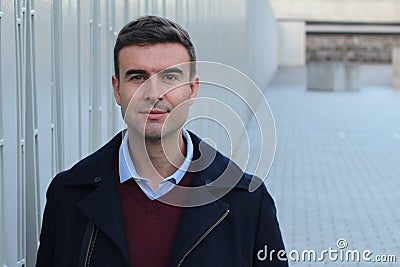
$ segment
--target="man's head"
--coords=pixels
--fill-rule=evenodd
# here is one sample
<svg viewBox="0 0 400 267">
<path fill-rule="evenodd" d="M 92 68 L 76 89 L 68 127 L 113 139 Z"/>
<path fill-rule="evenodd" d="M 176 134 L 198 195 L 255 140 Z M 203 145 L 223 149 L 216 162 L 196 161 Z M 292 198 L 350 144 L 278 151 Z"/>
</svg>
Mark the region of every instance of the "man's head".
<svg viewBox="0 0 400 267">
<path fill-rule="evenodd" d="M 196 55 L 194 46 L 187 31 L 183 29 L 180 25 L 166 18 L 155 16 L 144 16 L 133 20 L 123 27 L 119 33 L 114 48 L 114 67 L 115 75 L 119 80 L 119 55 L 122 48 L 132 45 L 144 46 L 148 45 L 166 43 L 175 43 L 183 45 L 187 51 L 191 62 L 191 78 L 196 74 Z"/>
<path fill-rule="evenodd" d="M 131 133 L 140 136 L 144 136 L 149 140 L 158 140 L 162 137 L 178 135 L 187 118 L 189 107 L 197 96 L 199 84 L 199 78 L 196 74 L 195 65 L 195 51 L 187 32 L 175 23 L 167 19 L 153 16 L 146 16 L 129 23 L 122 29 L 117 39 L 114 50 L 115 62 L 115 74 L 112 78 L 112 83 L 117 104 L 121 106 L 122 115 Z"/>
</svg>

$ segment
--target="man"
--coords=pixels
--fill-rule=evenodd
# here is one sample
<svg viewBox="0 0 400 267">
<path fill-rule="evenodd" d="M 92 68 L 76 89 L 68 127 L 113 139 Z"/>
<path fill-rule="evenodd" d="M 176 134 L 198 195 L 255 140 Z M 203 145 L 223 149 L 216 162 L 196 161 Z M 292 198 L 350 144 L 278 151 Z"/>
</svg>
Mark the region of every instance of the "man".
<svg viewBox="0 0 400 267">
<path fill-rule="evenodd" d="M 128 129 L 113 138 L 110 142 L 69 169 L 57 175 L 49 186 L 36 266 L 191 266 L 288 266 L 283 256 L 284 248 L 273 202 L 264 185 L 251 194 L 248 189 L 252 177 L 244 173 L 231 161 L 200 140 L 197 136 L 183 128 L 190 106 L 196 97 L 199 86 L 199 78 L 196 74 L 196 57 L 194 48 L 187 32 L 175 23 L 167 19 L 154 16 L 145 16 L 129 22 L 119 33 L 114 49 L 115 74 L 112 78 L 115 99 L 121 110 Z M 231 188 L 224 182 L 219 182 L 220 177 L 239 180 Z"/>
</svg>

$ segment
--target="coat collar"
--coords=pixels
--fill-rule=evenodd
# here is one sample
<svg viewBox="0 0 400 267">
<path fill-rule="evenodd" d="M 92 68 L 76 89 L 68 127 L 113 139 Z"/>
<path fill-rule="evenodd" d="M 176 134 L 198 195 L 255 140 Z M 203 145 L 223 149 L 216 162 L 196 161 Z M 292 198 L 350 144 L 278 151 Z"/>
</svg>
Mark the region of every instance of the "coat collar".
<svg viewBox="0 0 400 267">
<path fill-rule="evenodd" d="M 213 148 L 193 133 L 189 131 L 194 147 L 193 156 L 193 162 L 188 170 L 195 173 L 195 178 L 191 186 L 197 186 L 208 185 L 216 188 L 221 187 L 232 187 L 236 189 L 248 190 L 250 182 L 243 171 L 232 161 Z M 106 173 L 115 177 L 114 170 L 115 158 L 117 155 L 119 147 L 121 143 L 124 132 L 121 132 L 116 135 L 104 146 L 78 163 L 70 169 L 70 173 L 74 174 L 75 169 L 77 175 L 69 175 L 68 180 L 64 180 L 64 185 L 81 185 L 90 184 L 97 185 L 103 180 Z M 234 177 L 234 184 L 231 180 L 227 178 Z M 225 177 L 227 179 L 219 179 Z"/>
<path fill-rule="evenodd" d="M 250 182 L 246 177 L 244 172 L 231 160 L 209 145 L 203 140 L 190 131 L 191 137 L 194 145 L 193 160 L 192 164 L 189 170 L 196 173 L 196 178 L 191 186 L 200 186 L 205 184 L 216 189 L 219 188 L 231 188 L 248 190 Z"/>
</svg>

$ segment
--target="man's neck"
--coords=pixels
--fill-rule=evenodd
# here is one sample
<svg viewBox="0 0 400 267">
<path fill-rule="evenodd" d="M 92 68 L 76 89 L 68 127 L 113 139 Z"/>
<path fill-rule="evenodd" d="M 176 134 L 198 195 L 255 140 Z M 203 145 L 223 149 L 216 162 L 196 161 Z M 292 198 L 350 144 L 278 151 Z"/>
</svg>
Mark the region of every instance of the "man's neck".
<svg viewBox="0 0 400 267">
<path fill-rule="evenodd" d="M 161 181 L 165 178 L 173 174 L 185 160 L 186 150 L 186 145 L 183 138 L 181 130 L 173 133 L 160 139 L 146 139 L 142 136 L 138 136 L 134 131 L 128 131 L 128 142 L 129 152 L 133 162 L 137 173 L 141 177 L 148 179 L 153 189 L 157 190 Z"/>
</svg>

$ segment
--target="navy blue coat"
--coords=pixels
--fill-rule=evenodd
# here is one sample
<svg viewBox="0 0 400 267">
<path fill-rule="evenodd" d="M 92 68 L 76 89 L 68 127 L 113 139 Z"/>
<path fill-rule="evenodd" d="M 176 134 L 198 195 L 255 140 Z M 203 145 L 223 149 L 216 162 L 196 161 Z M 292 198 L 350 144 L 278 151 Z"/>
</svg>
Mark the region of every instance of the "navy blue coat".
<svg viewBox="0 0 400 267">
<path fill-rule="evenodd" d="M 253 266 L 288 266 L 287 261 L 278 260 L 277 253 L 265 254 L 265 252 L 285 250 L 276 216 L 276 210 L 273 200 L 263 185 L 251 194 L 248 190 L 251 179 L 250 175 L 242 173 L 240 169 L 227 158 L 203 142 L 191 132 L 192 140 L 194 144 L 194 160 L 200 158 L 199 144 L 203 154 L 215 155 L 211 164 L 205 169 L 196 173 L 191 186 L 208 185 L 210 195 L 225 187 L 213 181 L 222 175 L 241 175 L 240 180 L 227 194 L 217 200 L 202 206 L 185 208 L 180 223 L 170 259 L 170 266 L 184 266 L 197 267 L 214 266 L 218 267 Z M 82 160 L 70 169 L 59 174 L 52 181 L 48 189 L 36 266 L 40 267 L 103 266 L 136 266 L 130 262 L 120 201 L 116 184 L 115 161 L 121 141 L 121 134 L 119 134 L 96 152 Z"/>
</svg>

